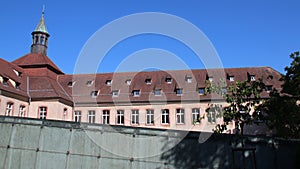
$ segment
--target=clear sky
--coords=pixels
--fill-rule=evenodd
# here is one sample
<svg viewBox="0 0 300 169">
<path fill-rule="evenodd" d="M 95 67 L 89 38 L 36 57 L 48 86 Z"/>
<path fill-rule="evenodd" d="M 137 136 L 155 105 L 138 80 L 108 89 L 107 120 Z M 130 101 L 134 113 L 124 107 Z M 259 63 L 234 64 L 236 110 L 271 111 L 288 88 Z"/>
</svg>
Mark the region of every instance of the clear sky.
<svg viewBox="0 0 300 169">
<path fill-rule="evenodd" d="M 53 0 L 31 0 L 27 1 L 9 0 L 1 0 L 0 5 L 0 57 L 9 61 L 13 61 L 29 52 L 31 43 L 31 33 L 35 28 L 41 16 L 42 5 L 45 5 L 45 21 L 50 34 L 48 56 L 62 71 L 68 74 L 73 73 L 76 62 L 83 47 L 90 37 L 103 26 L 117 19 L 131 14 L 147 12 L 159 12 L 174 15 L 184 19 L 193 24 L 207 36 L 215 48 L 224 67 L 242 67 L 269 66 L 283 73 L 284 67 L 290 64 L 289 54 L 300 49 L 300 0 L 222 0 L 108 0 L 83 1 Z M 114 72 L 123 60 L 138 51 L 150 49 L 160 49 L 164 55 L 168 52 L 180 57 L 189 68 L 195 69 L 204 68 L 202 63 L 191 49 L 184 44 L 174 39 L 164 36 L 152 34 L 142 34 L 123 40 L 111 48 L 100 64 L 98 72 Z M 136 71 L 135 64 L 123 71 Z"/>
</svg>

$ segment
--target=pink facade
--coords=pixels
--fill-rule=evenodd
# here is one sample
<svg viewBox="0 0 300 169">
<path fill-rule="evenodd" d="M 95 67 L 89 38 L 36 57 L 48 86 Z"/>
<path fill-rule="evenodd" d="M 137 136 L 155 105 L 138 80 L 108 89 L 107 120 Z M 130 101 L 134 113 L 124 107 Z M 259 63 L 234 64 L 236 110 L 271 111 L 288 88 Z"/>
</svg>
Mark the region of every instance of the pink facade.
<svg viewBox="0 0 300 169">
<path fill-rule="evenodd" d="M 189 70 L 165 71 L 115 73 L 76 75 L 66 75 L 46 56 L 47 52 L 47 43 L 36 41 L 33 41 L 31 53 L 27 54 L 10 63 L 0 58 L 0 115 L 7 116 L 15 116 L 33 118 L 60 120 L 101 124 L 120 125 L 138 127 L 160 128 L 181 130 L 212 131 L 217 123 L 223 122 L 219 112 L 212 112 L 208 113 L 205 111 L 210 105 L 215 104 L 226 106 L 225 101 L 219 95 L 204 95 L 204 90 L 208 81 L 212 80 L 216 81 L 223 79 L 227 84 L 231 84 L 237 81 L 252 80 L 262 78 L 266 85 L 280 90 L 280 73 L 269 67 L 237 68 L 232 68 L 208 70 Z M 42 38 L 48 40 L 49 35 L 46 29 L 43 16 L 39 24 L 44 27 L 38 28 L 32 33 L 35 38 Z M 268 97 L 267 89 L 262 95 L 263 99 Z M 231 132 L 234 128 L 234 123 L 228 131 Z M 253 134 L 260 134 L 261 130 L 254 130 L 258 132 Z M 270 76 L 274 78 L 266 78 Z"/>
</svg>

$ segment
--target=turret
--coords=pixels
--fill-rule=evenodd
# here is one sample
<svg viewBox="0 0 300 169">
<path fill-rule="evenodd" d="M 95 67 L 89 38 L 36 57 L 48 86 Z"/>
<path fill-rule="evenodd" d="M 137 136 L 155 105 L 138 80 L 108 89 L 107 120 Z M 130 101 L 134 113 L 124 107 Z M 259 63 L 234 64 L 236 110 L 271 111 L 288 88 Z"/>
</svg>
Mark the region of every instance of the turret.
<svg viewBox="0 0 300 169">
<path fill-rule="evenodd" d="M 44 10 L 43 8 L 42 15 L 42 16 L 36 28 L 35 29 L 32 33 L 32 38 L 31 53 L 40 53 L 44 55 L 47 55 L 48 39 L 50 35 L 47 30 L 46 25 L 44 21 Z"/>
</svg>

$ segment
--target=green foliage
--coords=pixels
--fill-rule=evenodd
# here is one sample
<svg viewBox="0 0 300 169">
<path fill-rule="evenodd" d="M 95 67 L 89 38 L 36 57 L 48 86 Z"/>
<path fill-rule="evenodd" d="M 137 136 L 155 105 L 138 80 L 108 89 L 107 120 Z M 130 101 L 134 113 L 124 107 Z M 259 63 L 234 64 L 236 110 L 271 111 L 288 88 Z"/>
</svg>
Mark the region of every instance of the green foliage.
<svg viewBox="0 0 300 169">
<path fill-rule="evenodd" d="M 261 103 L 260 96 L 261 92 L 264 90 L 265 86 L 261 79 L 257 81 L 253 81 L 247 80 L 243 82 L 238 81 L 234 84 L 227 86 L 223 82 L 223 86 L 220 82 L 219 84 L 211 83 L 208 85 L 206 91 L 209 93 L 215 93 L 220 95 L 224 97 L 224 98 L 228 104 L 228 106 L 222 108 L 223 123 L 216 126 L 214 132 L 220 133 L 226 131 L 228 126 L 230 122 L 235 122 L 236 129 L 243 135 L 243 129 L 244 125 L 252 124 L 254 122 L 259 118 L 259 113 L 256 112 L 256 107 Z M 207 112 L 211 111 L 211 107 L 206 110 Z"/>
<path fill-rule="evenodd" d="M 280 91 L 274 90 L 270 95 L 270 99 L 266 100 L 260 107 L 261 112 L 265 112 L 265 119 L 266 123 L 271 129 L 275 129 L 278 136 L 289 138 L 300 138 L 300 108 L 299 103 L 300 97 L 300 59 L 299 52 L 295 52 L 290 55 L 291 59 L 293 59 L 289 67 L 285 67 L 286 74 L 280 79 L 283 81 L 282 90 Z"/>
</svg>

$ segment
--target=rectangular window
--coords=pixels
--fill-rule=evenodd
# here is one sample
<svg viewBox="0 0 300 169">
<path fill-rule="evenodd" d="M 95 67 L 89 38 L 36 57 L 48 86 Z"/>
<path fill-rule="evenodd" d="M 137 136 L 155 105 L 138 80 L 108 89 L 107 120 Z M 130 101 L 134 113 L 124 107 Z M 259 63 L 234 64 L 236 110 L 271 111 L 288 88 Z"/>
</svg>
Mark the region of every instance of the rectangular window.
<svg viewBox="0 0 300 169">
<path fill-rule="evenodd" d="M 19 108 L 19 117 L 25 117 L 25 106 L 22 106 L 22 104 Z"/>
<path fill-rule="evenodd" d="M 192 111 L 192 122 L 195 123 L 200 123 L 200 109 L 198 108 L 193 108 Z"/>
<path fill-rule="evenodd" d="M 204 95 L 205 93 L 205 88 L 198 88 L 198 92 L 200 95 Z"/>
<path fill-rule="evenodd" d="M 229 81 L 233 82 L 234 80 L 234 76 L 229 76 Z"/>
<path fill-rule="evenodd" d="M 146 124 L 151 125 L 155 124 L 154 123 L 154 110 L 152 109 L 147 109 L 146 112 Z"/>
<path fill-rule="evenodd" d="M 89 86 L 90 86 L 94 83 L 92 82 L 94 81 L 91 80 L 87 81 L 86 85 Z"/>
<path fill-rule="evenodd" d="M 154 92 L 155 96 L 160 96 L 161 94 L 161 89 L 155 89 Z"/>
<path fill-rule="evenodd" d="M 135 109 L 133 110 L 132 111 L 132 124 L 135 125 L 139 124 L 139 110 Z"/>
<path fill-rule="evenodd" d="M 131 83 L 131 80 L 129 79 L 128 79 L 124 82 L 128 85 L 132 84 Z"/>
<path fill-rule="evenodd" d="M 182 95 L 183 93 L 183 89 L 179 88 L 176 89 L 176 94 L 178 95 Z"/>
<path fill-rule="evenodd" d="M 151 80 L 152 79 L 148 78 L 145 80 L 145 82 L 147 85 L 151 85 Z"/>
<path fill-rule="evenodd" d="M 250 81 L 255 81 L 255 75 L 250 75 Z"/>
<path fill-rule="evenodd" d="M 92 91 L 91 94 L 92 97 L 97 97 L 99 92 L 97 91 Z"/>
<path fill-rule="evenodd" d="M 88 122 L 91 123 L 95 123 L 95 111 L 93 110 L 89 110 L 88 113 Z"/>
<path fill-rule="evenodd" d="M 119 90 L 113 90 L 112 93 L 113 98 L 114 97 L 118 97 L 119 93 Z"/>
<path fill-rule="evenodd" d="M 171 77 L 167 77 L 166 80 L 167 84 L 171 84 L 172 82 L 172 78 Z"/>
<path fill-rule="evenodd" d="M 188 76 L 187 75 L 186 80 L 188 83 L 192 83 L 192 77 Z"/>
<path fill-rule="evenodd" d="M 73 87 L 75 83 L 76 82 L 71 81 L 70 82 L 69 81 L 67 85 L 69 86 L 67 87 Z"/>
<path fill-rule="evenodd" d="M 123 125 L 124 123 L 124 110 L 117 110 L 117 124 L 119 125 Z"/>
<path fill-rule="evenodd" d="M 269 92 L 273 91 L 272 90 L 272 85 L 267 85 L 266 87 L 266 91 Z"/>
<path fill-rule="evenodd" d="M 40 107 L 39 109 L 40 119 L 46 119 L 47 113 L 47 107 Z"/>
<path fill-rule="evenodd" d="M 184 109 L 176 109 L 176 112 L 177 124 L 184 124 Z"/>
<path fill-rule="evenodd" d="M 112 82 L 112 80 L 107 80 L 106 83 L 107 86 L 111 86 Z"/>
<path fill-rule="evenodd" d="M 110 112 L 109 110 L 103 110 L 102 119 L 102 123 L 105 124 L 109 124 Z"/>
<path fill-rule="evenodd" d="M 133 90 L 133 96 L 137 97 L 140 96 L 140 90 Z"/>
<path fill-rule="evenodd" d="M 169 124 L 169 109 L 162 109 L 162 113 L 161 122 L 163 124 Z"/>
<path fill-rule="evenodd" d="M 3 77 L 3 85 L 8 85 L 8 81 L 9 79 L 5 77 Z"/>
<path fill-rule="evenodd" d="M 13 103 L 9 102 L 10 103 L 7 103 L 5 115 L 8 116 L 14 115 L 12 114 L 13 108 Z"/>
<path fill-rule="evenodd" d="M 20 89 L 20 85 L 22 85 L 18 82 L 16 82 L 15 87 L 16 89 Z"/>
<path fill-rule="evenodd" d="M 208 122 L 213 123 L 217 122 L 216 121 L 216 112 L 214 111 L 209 111 L 207 115 L 208 117 Z"/>
<path fill-rule="evenodd" d="M 74 114 L 74 121 L 77 122 L 81 122 L 81 111 L 75 111 Z"/>
</svg>

